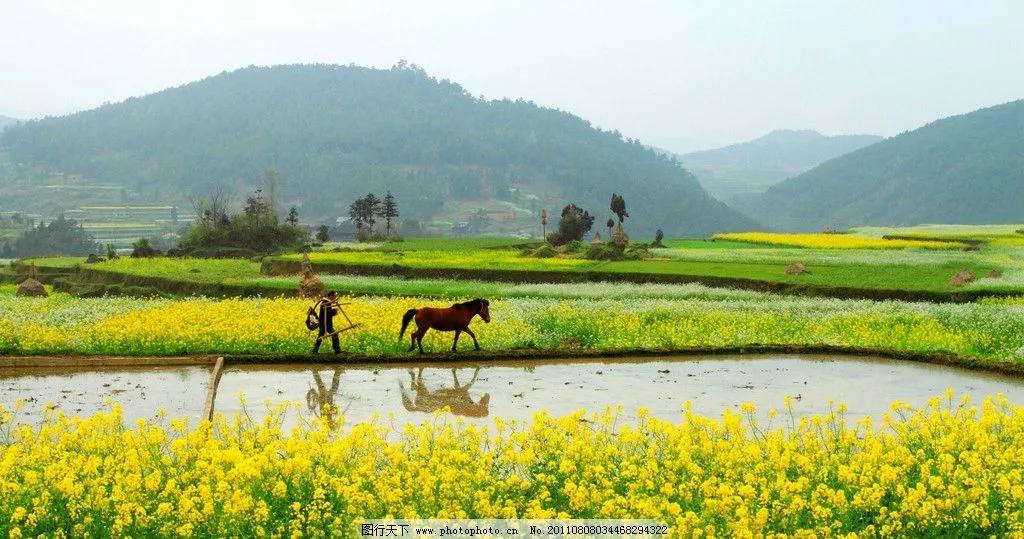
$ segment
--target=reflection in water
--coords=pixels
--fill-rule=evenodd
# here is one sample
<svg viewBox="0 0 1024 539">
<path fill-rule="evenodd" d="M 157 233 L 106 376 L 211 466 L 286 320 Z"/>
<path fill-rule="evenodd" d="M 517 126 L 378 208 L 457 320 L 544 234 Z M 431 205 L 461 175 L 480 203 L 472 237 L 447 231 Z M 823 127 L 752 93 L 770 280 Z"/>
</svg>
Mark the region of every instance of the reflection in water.
<svg viewBox="0 0 1024 539">
<path fill-rule="evenodd" d="M 453 414 L 462 416 L 478 418 L 488 416 L 490 396 L 487 392 L 477 402 L 473 402 L 469 394 L 469 389 L 476 381 L 480 368 L 475 366 L 471 380 L 467 385 L 461 385 L 457 377 L 456 369 L 451 369 L 454 384 L 454 388 L 441 388 L 430 391 L 423 381 L 423 374 L 424 368 L 420 367 L 415 375 L 412 369 L 408 371 L 411 387 L 414 395 L 410 396 L 403 383 L 399 379 L 399 386 L 403 405 L 408 412 L 425 412 L 430 413 L 448 407 Z"/>
<path fill-rule="evenodd" d="M 472 382 L 468 375 L 478 365 L 464 361 L 456 364 L 425 363 L 410 365 L 353 364 L 227 365 L 219 385 L 217 411 L 224 414 L 249 413 L 233 395 L 243 392 L 252 402 L 306 399 L 300 414 L 286 419 L 286 428 L 317 415 L 335 423 L 356 424 L 393 412 L 395 425 L 426 420 L 429 411 L 447 407 L 468 421 L 487 423 L 495 416 L 527 423 L 540 408 L 558 417 L 580 409 L 599 411 L 608 406 L 622 405 L 624 421 L 634 421 L 637 408 L 644 407 L 653 416 L 673 422 L 681 421 L 684 402 L 691 401 L 695 412 L 717 418 L 724 409 L 737 410 L 743 402 L 752 402 L 765 414 L 790 394 L 799 414 L 829 413 L 828 400 L 847 402 L 851 419 L 869 415 L 879 419 L 897 399 L 919 406 L 951 386 L 957 394 L 970 393 L 976 400 L 1001 391 L 1013 402 L 1024 404 L 1024 378 L 897 360 L 845 356 L 779 354 L 759 356 L 621 358 L 579 361 L 487 361 Z M 12 408 L 19 399 L 26 403 L 17 420 L 37 424 L 51 401 L 66 413 L 84 416 L 109 409 L 106 399 L 121 403 L 126 425 L 139 418 L 151 419 L 163 407 L 169 417 L 201 418 L 210 374 L 208 366 L 154 367 L 128 368 L 0 368 L 0 404 Z M 394 396 L 405 384 L 405 395 Z M 451 367 L 461 376 L 451 376 Z"/>
<path fill-rule="evenodd" d="M 337 428 L 339 411 L 342 412 L 335 403 L 335 399 L 339 390 L 341 376 L 343 369 L 333 368 L 333 374 L 330 388 L 328 389 L 321 376 L 319 370 L 314 368 L 312 371 L 316 387 L 308 390 L 306 397 L 309 410 L 315 415 L 326 420 L 331 429 Z"/>
</svg>

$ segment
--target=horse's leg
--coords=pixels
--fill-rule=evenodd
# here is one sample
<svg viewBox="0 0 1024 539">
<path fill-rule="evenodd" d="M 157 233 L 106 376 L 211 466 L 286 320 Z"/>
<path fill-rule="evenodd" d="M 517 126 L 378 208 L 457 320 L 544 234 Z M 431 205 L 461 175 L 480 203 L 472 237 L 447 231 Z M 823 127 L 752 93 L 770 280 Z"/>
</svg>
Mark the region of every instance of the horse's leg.
<svg viewBox="0 0 1024 539">
<path fill-rule="evenodd" d="M 467 327 L 462 331 L 464 331 L 471 336 L 474 342 L 474 345 L 476 350 L 480 350 L 480 346 L 479 345 L 476 337 L 474 333 Z"/>
<path fill-rule="evenodd" d="M 457 377 L 457 372 L 455 368 L 452 368 L 451 371 L 453 376 L 454 384 L 454 388 L 459 390 L 460 386 L 460 385 L 459 381 Z"/>
<path fill-rule="evenodd" d="M 417 346 L 417 342 L 422 339 L 422 334 L 426 332 L 424 328 L 421 324 L 420 320 L 416 319 L 416 330 L 411 333 L 411 345 L 408 351 L 411 352 L 415 350 Z M 419 345 L 421 354 L 422 352 L 422 345 L 420 341 Z"/>
<path fill-rule="evenodd" d="M 480 368 L 481 367 L 475 367 L 473 373 L 472 377 L 470 381 L 466 386 L 467 389 L 472 386 L 475 382 L 477 378 Z"/>
<path fill-rule="evenodd" d="M 425 395 L 429 396 L 429 389 L 425 387 L 425 383 L 423 380 L 423 374 L 424 368 L 420 367 L 418 371 L 417 378 L 416 387 L 417 395 Z"/>
<path fill-rule="evenodd" d="M 457 352 L 457 345 L 461 331 L 462 330 L 456 330 L 455 333 L 453 344 L 451 350 L 453 352 Z"/>
<path fill-rule="evenodd" d="M 418 344 L 419 353 L 423 354 L 424 352 L 422 344 L 423 336 L 425 335 L 429 328 L 419 328 L 415 334 L 416 340 Z"/>
</svg>

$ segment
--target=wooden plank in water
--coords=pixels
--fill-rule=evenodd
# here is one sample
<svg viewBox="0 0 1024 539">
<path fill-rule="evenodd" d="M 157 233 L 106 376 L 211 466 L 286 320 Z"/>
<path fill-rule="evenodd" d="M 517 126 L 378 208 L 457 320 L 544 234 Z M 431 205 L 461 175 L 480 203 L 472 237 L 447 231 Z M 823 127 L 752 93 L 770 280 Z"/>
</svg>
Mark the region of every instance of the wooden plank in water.
<svg viewBox="0 0 1024 539">
<path fill-rule="evenodd" d="M 210 377 L 204 410 L 204 417 L 208 420 L 212 420 L 214 412 L 214 407 L 217 389 L 221 377 L 224 364 L 224 357 L 222 356 L 217 358 L 212 369 Z"/>
</svg>

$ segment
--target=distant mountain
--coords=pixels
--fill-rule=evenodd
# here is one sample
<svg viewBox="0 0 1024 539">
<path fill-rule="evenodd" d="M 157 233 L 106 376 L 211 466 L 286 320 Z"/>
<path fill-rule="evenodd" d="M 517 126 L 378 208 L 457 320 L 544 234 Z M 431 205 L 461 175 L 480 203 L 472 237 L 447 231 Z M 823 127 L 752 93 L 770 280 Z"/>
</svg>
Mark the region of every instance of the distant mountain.
<svg viewBox="0 0 1024 539">
<path fill-rule="evenodd" d="M 772 187 L 762 196 L 755 215 L 777 228 L 815 230 L 827 227 L 842 228 L 860 225 L 910 225 L 926 223 L 991 223 L 1024 222 L 1024 99 L 936 121 L 925 126 L 828 161 L 803 174 Z"/>
<path fill-rule="evenodd" d="M 125 185 L 124 196 L 156 201 L 174 201 L 224 185 L 239 192 L 260 186 L 266 168 L 273 167 L 280 178 L 280 194 L 286 205 L 299 205 L 303 218 L 345 215 L 352 200 L 368 192 L 394 191 L 404 217 L 427 219 L 442 216 L 454 206 L 475 207 L 499 201 L 506 205 L 489 218 L 524 214 L 531 227 L 538 228 L 540 208 L 556 215 L 562 204 L 573 201 L 603 220 L 610 214 L 608 203 L 613 191 L 625 195 L 630 213 L 629 232 L 648 235 L 660 227 L 669 235 L 692 235 L 753 227 L 753 222 L 707 194 L 681 164 L 615 132 L 601 131 L 575 115 L 522 101 L 477 99 L 453 82 L 431 78 L 418 68 L 398 67 L 386 70 L 328 65 L 289 65 L 247 68 L 69 116 L 25 122 L 5 131 L 0 138 L 9 162 L 48 167 L 70 177 Z"/>
<path fill-rule="evenodd" d="M 1 132 L 6 126 L 15 124 L 20 120 L 6 116 L 0 115 L 0 130 Z"/>
<path fill-rule="evenodd" d="M 848 135 L 826 136 L 812 130 L 776 130 L 754 140 L 715 149 L 690 153 L 680 156 L 683 165 L 697 176 L 704 188 L 717 197 L 728 202 L 736 198 L 761 193 L 774 184 L 802 173 L 828 160 L 880 141 L 882 137 L 871 135 Z"/>
</svg>

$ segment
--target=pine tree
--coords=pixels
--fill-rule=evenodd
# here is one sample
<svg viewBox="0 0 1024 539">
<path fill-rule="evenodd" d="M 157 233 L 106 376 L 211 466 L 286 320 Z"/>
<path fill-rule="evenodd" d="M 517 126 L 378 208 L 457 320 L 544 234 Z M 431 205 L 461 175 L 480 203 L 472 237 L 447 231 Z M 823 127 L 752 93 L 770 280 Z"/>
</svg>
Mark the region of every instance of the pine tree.
<svg viewBox="0 0 1024 539">
<path fill-rule="evenodd" d="M 611 200 L 610 207 L 611 211 L 618 217 L 619 224 L 622 224 L 625 218 L 629 217 L 629 214 L 626 210 L 626 206 L 623 196 L 613 193 Z"/>
<path fill-rule="evenodd" d="M 386 220 L 386 235 L 390 237 L 391 228 L 393 219 L 397 218 L 400 214 L 394 198 L 391 192 L 388 190 L 384 198 L 379 216 Z"/>
<path fill-rule="evenodd" d="M 368 226 L 371 232 L 376 221 L 376 216 L 380 214 L 381 201 L 375 194 L 369 193 L 363 199 L 363 220 Z"/>
<path fill-rule="evenodd" d="M 286 221 L 289 225 L 296 226 L 298 223 L 298 215 L 297 208 L 291 207 L 287 216 Z"/>
<path fill-rule="evenodd" d="M 350 205 L 348 214 L 351 221 L 355 224 L 358 231 L 361 231 L 364 223 L 365 207 L 365 198 L 359 198 L 351 203 Z"/>
</svg>

